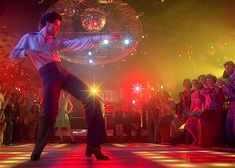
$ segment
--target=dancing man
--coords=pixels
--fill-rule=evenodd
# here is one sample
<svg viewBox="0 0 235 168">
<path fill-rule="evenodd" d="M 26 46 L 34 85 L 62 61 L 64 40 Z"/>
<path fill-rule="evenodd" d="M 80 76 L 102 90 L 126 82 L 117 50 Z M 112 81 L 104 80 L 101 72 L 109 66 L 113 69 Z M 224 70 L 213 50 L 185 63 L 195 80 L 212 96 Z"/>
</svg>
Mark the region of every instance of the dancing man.
<svg viewBox="0 0 235 168">
<path fill-rule="evenodd" d="M 76 38 L 71 40 L 61 39 L 57 39 L 56 36 L 59 33 L 62 19 L 61 15 L 55 12 L 51 12 L 44 15 L 41 19 L 41 28 L 40 32 L 25 34 L 20 40 L 10 54 L 9 58 L 17 62 L 22 60 L 26 57 L 29 57 L 34 65 L 38 69 L 43 81 L 43 108 L 36 144 L 32 153 L 31 158 L 32 161 L 40 160 L 41 154 L 48 141 L 49 136 L 54 127 L 54 126 L 58 112 L 58 103 L 60 92 L 63 89 L 75 97 L 83 102 L 85 110 L 85 116 L 88 126 L 87 141 L 86 156 L 91 157 L 93 153 L 97 160 L 109 160 L 109 157 L 102 154 L 100 145 L 104 143 L 106 136 L 105 127 L 100 103 L 98 97 L 90 96 L 88 92 L 89 88 L 86 84 L 76 77 L 65 70 L 61 65 L 61 60 L 58 54 L 61 51 L 79 51 L 91 48 L 105 38 L 117 38 L 116 34 L 108 35 L 98 35 Z"/>
</svg>

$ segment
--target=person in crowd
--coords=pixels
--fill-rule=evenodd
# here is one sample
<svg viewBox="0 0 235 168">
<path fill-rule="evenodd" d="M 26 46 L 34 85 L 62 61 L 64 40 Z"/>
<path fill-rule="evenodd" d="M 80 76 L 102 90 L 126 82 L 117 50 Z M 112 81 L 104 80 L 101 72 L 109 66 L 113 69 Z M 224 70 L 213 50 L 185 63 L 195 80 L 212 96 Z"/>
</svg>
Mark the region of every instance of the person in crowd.
<svg viewBox="0 0 235 168">
<path fill-rule="evenodd" d="M 71 127 L 69 117 L 69 113 L 71 113 L 73 109 L 73 105 L 71 101 L 68 93 L 62 92 L 61 91 L 59 102 L 59 112 L 56 118 L 55 128 L 59 129 L 58 130 L 58 134 L 60 138 L 60 143 L 62 143 L 64 142 L 62 128 L 66 128 L 67 130 L 67 132 L 71 139 L 71 142 L 74 143 L 75 141 Z"/>
<path fill-rule="evenodd" d="M 171 98 L 170 94 L 167 92 L 163 92 L 162 99 L 159 105 L 160 105 L 159 110 L 160 113 L 159 118 L 159 129 L 161 142 L 162 144 L 166 144 L 170 143 L 170 129 L 171 123 L 175 118 L 176 117 L 175 112 L 175 103 Z"/>
<path fill-rule="evenodd" d="M 21 130 L 20 123 L 20 96 L 18 92 L 16 92 L 11 95 L 11 117 L 13 124 L 12 141 L 13 144 L 19 143 L 21 140 L 20 134 Z"/>
<path fill-rule="evenodd" d="M 122 142 L 123 140 L 123 130 L 124 124 L 123 126 L 124 122 L 124 111 L 123 107 L 121 103 L 117 103 L 114 108 L 114 125 L 116 134 L 116 138 L 117 142 Z"/>
<path fill-rule="evenodd" d="M 131 127 L 133 134 L 134 132 L 135 138 L 135 139 L 139 140 L 141 136 L 142 129 L 141 124 L 141 112 L 140 108 L 136 107 L 135 106 L 132 110 L 132 118 L 133 116 L 131 123 Z"/>
<path fill-rule="evenodd" d="M 3 144 L 8 145 L 11 143 L 16 143 L 18 139 L 18 131 L 16 126 L 18 122 L 19 116 L 19 104 L 17 102 L 17 94 L 15 93 L 9 93 L 9 100 L 4 110 L 6 124 L 6 128 L 4 132 L 4 137 Z"/>
<path fill-rule="evenodd" d="M 5 117 L 4 111 L 5 105 L 5 97 L 3 93 L 2 94 L 2 89 L 3 83 L 4 82 L 0 81 L 0 145 L 2 145 L 3 141 L 3 137 L 6 126 Z"/>
<path fill-rule="evenodd" d="M 193 140 L 192 144 L 195 145 L 198 143 L 198 120 L 200 116 L 200 115 L 204 110 L 204 97 L 201 92 L 201 89 L 199 80 L 195 79 L 193 80 L 192 81 L 192 85 L 193 91 L 191 95 L 191 106 L 190 110 L 189 117 L 186 122 L 185 125 L 185 127 L 187 130 L 191 135 L 193 139 Z"/>
<path fill-rule="evenodd" d="M 148 139 L 149 142 L 154 143 L 159 142 L 159 137 L 158 133 L 159 131 L 158 127 L 159 117 L 159 109 L 157 104 L 159 103 L 158 97 L 156 92 L 154 91 L 152 91 L 152 93 L 151 97 L 148 102 L 147 107 L 147 123 Z"/>
<path fill-rule="evenodd" d="M 132 105 L 128 105 L 126 110 L 124 112 L 124 131 L 127 135 L 128 140 L 131 141 L 132 141 L 132 124 L 134 115 L 133 113 L 133 109 Z"/>
<path fill-rule="evenodd" d="M 207 88 L 203 88 L 204 100 L 204 111 L 205 112 L 201 113 L 198 125 L 198 141 L 199 145 L 203 147 L 212 146 L 223 146 L 224 144 L 224 123 L 226 123 L 222 120 L 224 119 L 223 106 L 225 100 L 223 92 L 220 88 L 215 85 L 217 80 L 217 78 L 213 75 L 209 74 L 208 76 L 207 74 Z"/>
<path fill-rule="evenodd" d="M 26 123 L 29 129 L 29 134 L 31 142 L 35 142 L 36 140 L 36 138 L 38 130 L 39 123 L 41 116 L 40 109 L 40 105 L 35 103 L 31 108 L 29 112 L 27 117 L 27 121 Z"/>
<path fill-rule="evenodd" d="M 191 101 L 192 85 L 190 80 L 188 79 L 184 79 L 183 84 L 184 89 L 183 91 L 179 93 L 179 101 L 176 107 L 176 118 L 171 122 L 170 129 L 170 143 L 174 144 L 176 143 L 178 139 L 180 134 L 179 129 L 185 123 L 188 118 L 190 110 L 191 105 Z"/>
<path fill-rule="evenodd" d="M 129 141 L 133 141 L 140 138 L 141 134 L 141 113 L 139 109 L 137 108 L 135 104 L 130 104 L 132 105 L 129 105 L 127 110 L 125 111 L 124 118 L 124 132 L 127 134 L 128 138 Z M 135 136 L 135 140 L 134 138 Z"/>
<path fill-rule="evenodd" d="M 207 75 L 202 74 L 200 75 L 199 75 L 197 79 L 199 80 L 201 90 L 203 88 L 205 88 L 207 87 Z"/>
<path fill-rule="evenodd" d="M 29 111 L 30 105 L 29 107 L 28 99 L 24 97 L 23 97 L 20 102 L 20 110 L 19 121 L 17 126 L 18 126 L 19 133 L 18 134 L 19 137 L 17 138 L 21 141 L 19 142 L 26 142 L 30 141 L 29 128 L 27 124 L 27 119 Z"/>
<path fill-rule="evenodd" d="M 230 61 L 226 61 L 224 65 L 225 71 L 228 75 L 228 82 L 227 86 L 228 90 L 228 100 L 229 104 L 228 109 L 226 120 L 226 124 L 225 128 L 226 134 L 226 142 L 229 147 L 235 147 L 235 66 L 234 62 Z"/>
<path fill-rule="evenodd" d="M 4 111 L 3 109 L 2 109 L 0 109 L 0 147 L 3 143 L 4 132 L 6 128 L 5 116 Z"/>
<path fill-rule="evenodd" d="M 3 92 L 2 91 L 3 82 L 1 80 L 0 83 L 0 109 L 4 109 L 5 103 L 5 97 Z"/>
</svg>

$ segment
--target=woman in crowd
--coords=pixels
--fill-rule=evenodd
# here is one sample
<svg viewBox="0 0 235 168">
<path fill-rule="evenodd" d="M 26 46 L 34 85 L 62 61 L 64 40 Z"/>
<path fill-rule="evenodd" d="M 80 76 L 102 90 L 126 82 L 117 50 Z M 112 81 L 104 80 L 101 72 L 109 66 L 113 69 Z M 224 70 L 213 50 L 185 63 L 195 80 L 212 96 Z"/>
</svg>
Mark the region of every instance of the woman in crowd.
<svg viewBox="0 0 235 168">
<path fill-rule="evenodd" d="M 61 92 L 61 93 L 59 101 L 59 111 L 58 115 L 56 119 L 55 127 L 58 128 L 58 132 L 60 139 L 61 144 L 63 142 L 63 138 L 62 129 L 63 127 L 67 128 L 67 130 L 70 136 L 72 142 L 74 142 L 75 141 L 73 135 L 70 124 L 69 115 L 69 113 L 71 113 L 73 109 L 73 105 L 70 99 L 69 94 L 64 93 L 66 92 Z"/>
<path fill-rule="evenodd" d="M 33 105 L 29 113 L 28 114 L 27 121 L 27 125 L 29 129 L 29 133 L 31 141 L 34 142 L 35 142 L 37 133 L 37 130 L 38 128 L 41 115 L 40 110 L 40 106 L 37 104 L 33 104 Z"/>
<path fill-rule="evenodd" d="M 123 121 L 124 119 L 123 114 L 123 110 L 122 105 L 123 104 L 119 103 L 115 105 L 114 112 L 114 121 L 116 136 L 118 142 L 122 142 L 123 138 Z"/>
<path fill-rule="evenodd" d="M 204 110 L 204 98 L 201 93 L 200 87 L 200 83 L 199 80 L 195 79 L 192 82 L 193 91 L 191 95 L 191 106 L 190 110 L 189 117 L 186 122 L 185 125 L 185 127 L 189 133 L 190 133 L 193 138 L 193 145 L 196 145 L 198 141 L 198 120 L 200 116 L 200 115 Z"/>
<path fill-rule="evenodd" d="M 162 98 L 162 99 L 159 105 L 160 105 L 160 110 L 159 112 L 160 116 L 159 121 L 159 128 L 161 143 L 165 144 L 170 142 L 170 125 L 172 121 L 176 116 L 174 112 L 175 110 L 175 102 L 171 100 L 171 97 L 169 93 L 165 92 L 164 91 Z"/>
<path fill-rule="evenodd" d="M 209 74 L 208 76 L 207 74 L 207 87 L 203 89 L 203 93 L 205 98 L 204 105 L 205 103 L 205 108 L 204 112 L 200 115 L 200 117 L 198 125 L 199 136 L 198 137 L 198 142 L 200 146 L 223 146 L 224 144 L 224 126 L 225 120 L 224 122 L 223 105 L 225 100 L 223 92 L 220 88 L 215 85 L 217 80 L 217 78 L 213 75 Z"/>
</svg>

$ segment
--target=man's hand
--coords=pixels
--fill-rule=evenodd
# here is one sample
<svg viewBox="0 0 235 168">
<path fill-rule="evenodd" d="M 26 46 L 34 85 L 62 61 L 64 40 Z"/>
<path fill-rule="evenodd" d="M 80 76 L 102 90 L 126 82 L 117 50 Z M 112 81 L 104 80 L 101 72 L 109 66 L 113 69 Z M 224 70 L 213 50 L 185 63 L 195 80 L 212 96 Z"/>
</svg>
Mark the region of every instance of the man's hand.
<svg viewBox="0 0 235 168">
<path fill-rule="evenodd" d="M 37 60 L 40 61 L 45 62 L 47 59 L 46 53 L 40 52 L 42 51 L 30 50 L 25 50 L 25 56 L 37 57 Z"/>
</svg>

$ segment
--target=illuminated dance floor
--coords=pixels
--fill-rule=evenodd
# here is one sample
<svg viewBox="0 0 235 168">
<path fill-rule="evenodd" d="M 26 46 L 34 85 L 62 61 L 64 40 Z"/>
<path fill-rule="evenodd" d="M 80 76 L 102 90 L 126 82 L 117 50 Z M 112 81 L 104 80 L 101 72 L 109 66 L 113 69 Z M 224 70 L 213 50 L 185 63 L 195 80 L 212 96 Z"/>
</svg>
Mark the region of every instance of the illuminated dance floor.
<svg viewBox="0 0 235 168">
<path fill-rule="evenodd" d="M 31 168 L 44 167 L 63 168 L 61 167 L 73 168 L 77 167 L 78 168 L 90 167 L 95 168 L 131 168 L 129 167 L 137 168 L 141 167 L 152 168 L 205 168 L 209 167 L 224 168 L 235 168 L 235 149 L 223 148 L 200 148 L 195 146 L 181 145 L 172 146 L 168 145 L 162 145 L 146 143 L 129 143 L 119 144 L 111 143 L 105 145 L 103 149 L 104 154 L 107 154 L 112 159 L 109 161 L 97 161 L 95 158 L 89 159 L 84 156 L 85 148 L 85 144 L 51 144 L 47 145 L 40 161 L 35 162 L 29 161 L 29 158 L 34 145 L 30 144 L 9 146 L 0 146 L 0 168 L 6 168 L 10 167 L 19 168 L 25 168 L 29 167 Z"/>
</svg>

